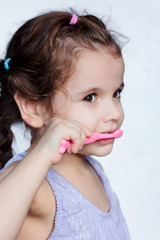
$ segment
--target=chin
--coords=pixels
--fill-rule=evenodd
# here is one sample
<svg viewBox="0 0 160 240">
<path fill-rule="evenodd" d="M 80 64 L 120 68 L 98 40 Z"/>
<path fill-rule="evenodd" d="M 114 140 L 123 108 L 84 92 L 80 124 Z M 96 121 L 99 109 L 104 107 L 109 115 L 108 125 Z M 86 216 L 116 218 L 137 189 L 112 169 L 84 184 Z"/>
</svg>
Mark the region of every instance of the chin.
<svg viewBox="0 0 160 240">
<path fill-rule="evenodd" d="M 98 157 L 102 157 L 107 155 L 111 153 L 112 151 L 113 146 L 112 148 L 108 149 L 98 152 L 97 152 L 91 154 Z"/>
<path fill-rule="evenodd" d="M 82 149 L 81 153 L 85 155 L 91 155 L 99 157 L 102 157 L 107 155 L 111 153 L 113 148 L 113 143 L 111 143 L 100 147 L 98 147 L 94 145 L 90 146 L 92 145 L 88 146 L 90 145 L 87 146 L 87 145 L 83 148 L 85 149 Z"/>
</svg>

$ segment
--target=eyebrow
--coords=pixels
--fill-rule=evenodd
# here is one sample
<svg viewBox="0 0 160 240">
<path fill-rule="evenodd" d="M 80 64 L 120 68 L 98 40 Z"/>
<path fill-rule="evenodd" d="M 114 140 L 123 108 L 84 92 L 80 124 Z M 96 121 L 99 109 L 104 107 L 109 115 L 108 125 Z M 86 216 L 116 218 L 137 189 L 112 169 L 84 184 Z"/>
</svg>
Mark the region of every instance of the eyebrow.
<svg viewBox="0 0 160 240">
<path fill-rule="evenodd" d="M 77 95 L 84 95 L 82 94 L 87 95 L 88 93 L 97 92 L 102 92 L 103 90 L 99 88 L 95 87 L 94 88 L 90 88 L 86 90 L 85 88 L 84 92 L 82 89 L 82 91 L 77 93 Z M 123 81 L 121 84 L 117 89 L 123 89 L 125 85 Z"/>
<path fill-rule="evenodd" d="M 123 81 L 119 88 L 123 89 L 125 85 Z"/>
<path fill-rule="evenodd" d="M 90 89 L 85 90 L 87 89 L 80 91 L 82 92 L 78 92 L 77 95 L 87 95 L 88 93 L 97 92 L 103 91 L 99 88 L 88 88 Z"/>
</svg>

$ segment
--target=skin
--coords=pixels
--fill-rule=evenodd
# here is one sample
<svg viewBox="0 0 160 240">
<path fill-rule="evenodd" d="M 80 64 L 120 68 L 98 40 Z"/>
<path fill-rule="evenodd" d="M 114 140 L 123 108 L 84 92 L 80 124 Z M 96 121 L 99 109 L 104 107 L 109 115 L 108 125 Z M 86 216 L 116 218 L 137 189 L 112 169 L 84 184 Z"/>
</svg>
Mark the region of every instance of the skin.
<svg viewBox="0 0 160 240">
<path fill-rule="evenodd" d="M 0 239 L 8 240 L 13 239 L 23 240 L 28 239 L 37 239 L 41 240 L 48 238 L 53 228 L 56 211 L 56 200 L 48 183 L 46 182 L 45 177 L 50 167 L 54 169 L 64 177 L 74 186 L 90 201 L 98 207 L 101 211 L 108 212 L 110 209 L 109 201 L 102 184 L 99 178 L 94 170 L 85 159 L 83 155 L 89 155 L 104 156 L 110 153 L 113 147 L 114 140 L 97 141 L 84 146 L 85 136 L 91 136 L 93 132 L 105 133 L 112 132 L 116 129 L 121 127 L 124 116 L 119 94 L 123 87 L 124 62 L 122 58 L 111 55 L 107 48 L 101 48 L 97 51 L 87 51 L 83 53 L 77 63 L 76 71 L 67 82 L 63 86 L 68 93 L 70 97 L 66 96 L 62 90 L 58 91 L 52 100 L 52 114 L 45 111 L 45 106 L 29 102 L 17 93 L 14 96 L 21 113 L 22 118 L 28 122 L 33 127 L 38 128 L 36 137 L 32 145 L 28 151 L 28 155 L 19 163 L 15 163 L 0 174 L 0 192 L 1 196 L 0 203 L 1 222 Z M 72 140 L 73 144 L 69 147 L 64 155 L 59 154 L 59 146 L 62 138 Z M 7 231 L 9 226 L 10 231 Z"/>
<path fill-rule="evenodd" d="M 111 132 L 120 127 L 123 121 L 124 115 L 120 100 L 118 92 L 120 88 L 122 90 L 123 81 L 124 65 L 122 58 L 115 58 L 109 54 L 107 49 L 102 49 L 98 52 L 87 52 L 82 55 L 77 65 L 77 68 L 74 74 L 64 86 L 68 93 L 71 98 L 70 100 L 62 91 L 58 92 L 53 100 L 53 111 L 55 112 L 54 116 L 63 119 L 73 120 L 78 122 L 87 127 L 92 132 L 104 133 Z M 98 156 L 103 156 L 111 152 L 114 143 L 109 144 L 106 146 L 101 146 L 96 142 L 95 144 L 85 145 L 83 149 L 80 153 L 88 155 L 92 154 Z M 114 93 L 117 96 L 113 97 Z"/>
</svg>

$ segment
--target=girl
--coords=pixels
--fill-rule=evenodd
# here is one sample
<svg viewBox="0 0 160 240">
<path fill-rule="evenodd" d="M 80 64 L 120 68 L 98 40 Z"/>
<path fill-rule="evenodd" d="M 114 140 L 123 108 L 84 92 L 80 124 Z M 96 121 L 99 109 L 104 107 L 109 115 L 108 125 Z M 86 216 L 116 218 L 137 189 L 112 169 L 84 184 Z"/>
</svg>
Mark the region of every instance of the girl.
<svg viewBox="0 0 160 240">
<path fill-rule="evenodd" d="M 112 191 L 106 176 L 98 163 L 88 155 L 104 156 L 110 153 L 114 142 L 114 138 L 98 140 L 88 144 L 84 144 L 87 137 L 91 137 L 93 132 L 102 133 L 114 133 L 121 125 L 123 121 L 123 111 L 120 100 L 120 94 L 123 88 L 124 63 L 119 45 L 100 19 L 91 15 L 79 16 L 65 12 L 51 12 L 32 19 L 27 22 L 15 33 L 8 46 L 5 61 L 1 59 L 0 68 L 1 96 L 0 107 L 0 146 L 1 169 L 0 178 L 0 239 L 7 240 L 36 240 L 43 240 L 47 239 L 62 240 L 88 239 L 93 240 L 126 240 L 130 239 L 126 224 L 121 212 L 117 197 Z M 11 124 L 24 121 L 31 131 L 32 135 L 31 147 L 25 152 L 12 157 L 12 151 L 11 146 L 13 135 L 10 129 Z M 70 140 L 70 144 L 63 155 L 59 150 L 62 139 Z"/>
</svg>

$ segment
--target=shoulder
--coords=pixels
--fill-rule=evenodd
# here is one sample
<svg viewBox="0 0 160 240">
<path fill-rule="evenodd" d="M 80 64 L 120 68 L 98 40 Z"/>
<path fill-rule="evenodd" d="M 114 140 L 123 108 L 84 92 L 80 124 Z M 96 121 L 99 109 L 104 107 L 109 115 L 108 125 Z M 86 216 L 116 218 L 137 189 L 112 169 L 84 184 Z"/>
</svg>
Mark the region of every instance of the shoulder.
<svg viewBox="0 0 160 240">
<path fill-rule="evenodd" d="M 31 205 L 31 209 L 30 213 L 35 214 L 35 215 L 38 214 L 38 211 L 41 215 L 41 210 L 45 208 L 49 207 L 49 205 L 44 203 L 49 202 L 51 202 L 48 200 L 52 199 L 52 202 L 55 202 L 55 198 L 53 194 L 53 192 L 47 180 L 45 179 L 42 183 L 33 200 Z M 0 170 L 0 181 L 1 181 L 6 177 L 8 176 L 27 154 L 26 152 L 23 153 L 14 155 L 6 164 L 3 169 Z M 43 207 L 43 208 L 40 207 L 44 206 Z"/>
<path fill-rule="evenodd" d="M 47 181 L 45 180 L 44 180 L 34 198 L 32 202 L 29 210 L 24 222 L 17 240 L 30 239 L 30 240 L 37 239 L 41 240 L 42 239 L 48 239 L 53 230 L 55 220 L 56 210 L 56 201 L 52 191 Z"/>
<path fill-rule="evenodd" d="M 4 169 L 1 170 L 0 175 L 0 181 L 2 181 L 14 168 L 18 165 L 18 161 L 16 162 L 15 162 L 10 165 Z"/>
<path fill-rule="evenodd" d="M 41 184 L 36 194 L 32 200 L 29 210 L 27 214 L 24 222 L 19 235 L 18 240 L 25 239 L 27 235 L 27 239 L 34 239 L 35 235 L 36 236 L 38 237 L 36 239 L 46 239 L 46 236 L 50 236 L 49 235 L 53 229 L 53 224 L 55 216 L 56 210 L 56 202 L 55 197 L 51 188 L 49 184 L 45 178 L 44 180 Z M 15 155 L 12 159 L 11 158 L 2 170 L 1 169 L 0 176 L 0 181 L 1 181 L 11 173 L 21 161 L 23 159 L 24 155 Z M 40 238 L 37 232 L 39 228 L 41 233 L 42 231 L 43 238 L 40 235 Z M 36 229 L 36 233 L 35 231 L 34 229 Z M 31 236 L 33 235 L 33 238 Z M 29 233 L 28 231 L 29 228 Z"/>
<path fill-rule="evenodd" d="M 52 212 L 54 216 L 56 212 L 56 200 L 52 190 L 49 184 L 46 180 L 44 180 L 40 187 L 31 204 L 30 209 L 28 214 L 32 216 L 39 216 L 44 217 L 48 215 L 49 214 L 50 216 Z"/>
<path fill-rule="evenodd" d="M 23 154 L 15 154 L 5 165 L 0 171 L 0 180 L 1 182 L 4 177 L 5 177 L 17 166 L 21 159 L 23 159 L 23 157 L 24 157 L 26 153 L 21 153 Z"/>
<path fill-rule="evenodd" d="M 0 181 L 2 181 L 4 177 L 6 177 L 18 164 L 24 157 L 26 155 L 25 151 L 24 153 L 14 155 L 6 164 L 0 171 Z"/>
<path fill-rule="evenodd" d="M 18 240 L 31 239 L 29 240 L 40 239 L 38 240 L 48 239 L 52 232 L 54 227 L 55 218 L 56 210 L 56 203 L 55 199 L 52 194 L 46 181 L 44 181 L 41 186 L 32 202 L 29 210 L 17 239 Z"/>
</svg>

